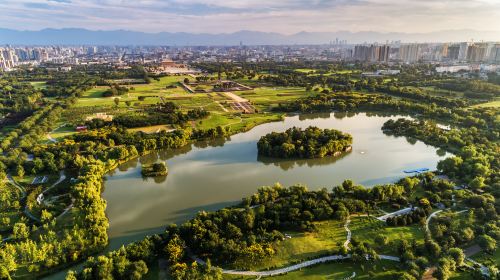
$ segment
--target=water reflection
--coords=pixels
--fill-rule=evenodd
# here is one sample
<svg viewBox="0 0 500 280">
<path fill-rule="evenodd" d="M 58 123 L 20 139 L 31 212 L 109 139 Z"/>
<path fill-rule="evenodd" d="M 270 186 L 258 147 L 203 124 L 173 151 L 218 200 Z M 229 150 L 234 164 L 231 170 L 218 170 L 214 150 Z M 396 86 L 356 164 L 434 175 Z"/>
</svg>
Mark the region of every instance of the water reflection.
<svg viewBox="0 0 500 280">
<path fill-rule="evenodd" d="M 193 143 L 182 148 L 157 151 L 123 164 L 107 176 L 103 196 L 107 201 L 107 215 L 109 220 L 110 249 L 118 248 L 123 244 L 162 230 L 168 223 L 179 223 L 191 217 L 201 210 L 214 210 L 231 205 L 256 191 L 260 186 L 269 185 L 279 182 L 286 186 L 302 183 L 308 185 L 309 189 L 329 188 L 339 184 L 346 179 L 351 179 L 357 183 L 367 186 L 392 182 L 404 176 L 403 170 L 424 167 L 433 169 L 443 153 L 437 153 L 435 148 L 413 139 L 410 143 L 403 137 L 388 136 L 381 131 L 381 127 L 390 117 L 385 114 L 345 113 L 314 114 L 286 117 L 283 121 L 270 123 L 258 126 L 247 132 L 234 135 L 229 139 L 218 139 Z M 258 157 L 257 142 L 261 136 L 273 131 L 283 131 L 294 126 L 304 128 L 311 125 L 323 128 L 334 128 L 353 135 L 353 152 L 336 157 L 328 157 L 317 159 L 280 160 Z M 163 177 L 143 179 L 141 175 L 141 165 L 153 163 L 159 161 L 166 161 L 169 169 L 169 174 Z"/>
<path fill-rule="evenodd" d="M 307 159 L 284 159 L 267 157 L 259 155 L 257 158 L 258 161 L 263 163 L 266 165 L 273 165 L 279 167 L 285 171 L 298 167 L 306 166 L 309 167 L 319 166 L 332 164 L 336 162 L 341 160 L 350 154 L 352 151 L 350 152 L 345 152 L 338 156 L 329 156 L 321 158 Z"/>
</svg>

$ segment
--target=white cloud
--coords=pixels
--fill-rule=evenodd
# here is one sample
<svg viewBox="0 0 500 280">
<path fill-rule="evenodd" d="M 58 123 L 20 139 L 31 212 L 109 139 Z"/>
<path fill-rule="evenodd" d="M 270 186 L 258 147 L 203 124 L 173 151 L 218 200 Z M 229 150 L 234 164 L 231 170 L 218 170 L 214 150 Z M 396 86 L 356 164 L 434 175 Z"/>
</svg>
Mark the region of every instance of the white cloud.
<svg viewBox="0 0 500 280">
<path fill-rule="evenodd" d="M 179 32 L 207 32 L 211 33 L 232 32 L 244 29 L 248 30 L 271 31 L 285 33 L 293 33 L 301 31 L 336 31 L 340 30 L 359 31 L 404 32 L 427 32 L 451 29 L 471 29 L 500 31 L 500 0 L 359 0 L 355 1 L 341 0 L 273 0 L 125 0 L 2 0 L 0 4 L 0 27 L 18 29 L 30 29 L 74 27 L 109 30 L 122 29 L 152 32 L 164 31 Z"/>
</svg>

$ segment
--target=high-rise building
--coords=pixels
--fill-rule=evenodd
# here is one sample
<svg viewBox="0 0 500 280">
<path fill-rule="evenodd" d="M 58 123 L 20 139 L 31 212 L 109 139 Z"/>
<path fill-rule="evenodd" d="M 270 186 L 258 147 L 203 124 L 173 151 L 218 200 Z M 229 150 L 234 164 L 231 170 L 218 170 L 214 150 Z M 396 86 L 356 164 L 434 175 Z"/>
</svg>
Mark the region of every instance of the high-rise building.
<svg viewBox="0 0 500 280">
<path fill-rule="evenodd" d="M 405 44 L 400 46 L 399 53 L 399 59 L 404 62 L 407 63 L 412 63 L 418 61 L 420 58 L 420 51 L 421 53 L 420 45 L 416 44 Z"/>
<path fill-rule="evenodd" d="M 4 71 L 7 70 L 11 69 L 17 64 L 19 60 L 13 49 L 8 48 L 6 49 L 0 49 L 0 69 Z"/>
<path fill-rule="evenodd" d="M 356 45 L 354 51 L 354 57 L 356 60 L 374 62 L 388 62 L 389 58 L 390 47 L 387 45 L 377 46 L 379 45 L 369 45 L 371 46 L 363 45 Z"/>
<path fill-rule="evenodd" d="M 500 44 L 494 44 L 491 49 L 490 52 L 489 59 L 491 62 L 500 63 Z"/>
<path fill-rule="evenodd" d="M 448 46 L 448 50 L 446 58 L 450 59 L 451 60 L 457 60 L 459 59 L 460 51 L 460 45 L 456 44 Z"/>
<path fill-rule="evenodd" d="M 469 46 L 469 43 L 465 42 L 461 43 L 460 44 L 459 55 L 458 60 L 462 61 L 466 60 Z"/>
<path fill-rule="evenodd" d="M 488 48 L 488 45 L 484 43 L 475 43 L 477 44 L 473 44 L 468 47 L 466 59 L 471 62 L 481 62 L 485 61 Z"/>
</svg>

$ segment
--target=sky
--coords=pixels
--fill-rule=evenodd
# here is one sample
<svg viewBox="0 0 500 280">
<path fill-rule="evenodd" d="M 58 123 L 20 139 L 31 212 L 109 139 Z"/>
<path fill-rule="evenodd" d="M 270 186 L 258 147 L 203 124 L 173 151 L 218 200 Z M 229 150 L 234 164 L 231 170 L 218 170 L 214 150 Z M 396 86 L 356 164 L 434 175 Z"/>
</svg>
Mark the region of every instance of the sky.
<svg viewBox="0 0 500 280">
<path fill-rule="evenodd" d="M 46 28 L 84 28 L 94 30 L 128 30 L 148 32 L 229 33 L 243 30 L 248 30 L 291 34 L 303 31 L 314 32 L 347 31 L 355 32 L 362 31 L 421 33 L 445 30 L 469 29 L 485 31 L 500 31 L 500 0 L 274 0 L 0 0 L 0 27 L 19 30 L 38 30 Z"/>
</svg>

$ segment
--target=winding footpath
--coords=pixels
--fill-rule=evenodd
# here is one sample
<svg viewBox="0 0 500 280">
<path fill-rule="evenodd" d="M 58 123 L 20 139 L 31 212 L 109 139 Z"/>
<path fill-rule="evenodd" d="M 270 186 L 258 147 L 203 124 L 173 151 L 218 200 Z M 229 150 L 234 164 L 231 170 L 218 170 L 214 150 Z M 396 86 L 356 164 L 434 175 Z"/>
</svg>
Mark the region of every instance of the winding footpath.
<svg viewBox="0 0 500 280">
<path fill-rule="evenodd" d="M 349 223 L 351 222 L 350 217 L 348 217 L 344 225 L 344 227 L 347 233 L 347 239 L 344 243 L 343 245 L 346 250 L 349 250 L 349 246 L 348 245 L 350 244 L 352 235 L 351 231 L 348 227 Z"/>
<path fill-rule="evenodd" d="M 306 261 L 293 265 L 285 267 L 279 269 L 264 271 L 250 271 L 230 270 L 222 269 L 222 273 L 225 274 L 235 275 L 250 276 L 265 277 L 281 275 L 307 267 L 328 262 L 340 260 L 350 259 L 352 257 L 351 253 L 346 255 L 332 255 L 318 258 Z M 344 226 L 347 232 L 347 239 L 343 246 L 349 250 L 348 246 L 351 240 L 352 236 L 351 231 L 348 226 L 351 220 L 348 218 L 345 223 Z M 384 255 L 379 255 L 379 259 L 400 262 L 400 258 L 399 257 Z M 191 256 L 196 262 L 202 265 L 206 265 L 206 262 L 200 259 L 195 256 Z M 356 275 L 354 272 L 348 279 L 353 279 Z"/>
<path fill-rule="evenodd" d="M 51 132 L 52 133 L 56 130 L 66 125 L 65 123 L 63 124 L 58 127 L 54 129 L 46 135 L 49 141 L 54 142 L 52 143 L 57 143 L 58 141 L 51 136 Z"/>
<path fill-rule="evenodd" d="M 474 265 L 479 266 L 479 269 L 482 275 L 489 277 L 490 275 L 489 268 L 480 263 L 472 259 L 468 256 L 467 255 L 466 260 L 467 260 L 474 264 Z M 439 210 L 434 212 L 430 215 L 429 216 L 426 221 L 425 228 L 431 238 L 429 225 L 432 218 L 433 218 L 443 211 L 444 210 Z M 454 212 L 454 214 L 458 214 L 469 211 L 467 209 L 456 212 Z M 475 269 L 474 268 L 468 265 L 465 265 L 471 269 Z"/>
</svg>

